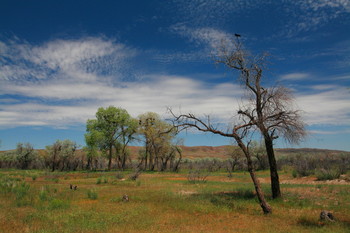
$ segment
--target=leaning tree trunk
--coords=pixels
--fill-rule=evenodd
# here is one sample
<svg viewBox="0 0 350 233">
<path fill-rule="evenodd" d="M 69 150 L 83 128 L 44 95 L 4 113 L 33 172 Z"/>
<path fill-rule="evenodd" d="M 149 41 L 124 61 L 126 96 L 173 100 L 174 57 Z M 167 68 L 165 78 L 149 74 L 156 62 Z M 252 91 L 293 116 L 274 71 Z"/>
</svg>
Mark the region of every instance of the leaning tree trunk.
<svg viewBox="0 0 350 233">
<path fill-rule="evenodd" d="M 264 213 L 264 214 L 268 214 L 272 213 L 272 209 L 268 203 L 266 201 L 264 197 L 264 194 L 261 188 L 260 183 L 256 175 L 250 153 L 248 149 L 244 144 L 239 137 L 235 137 L 236 141 L 237 141 L 238 145 L 242 150 L 245 155 L 247 160 L 247 164 L 248 170 L 254 184 L 255 190 L 261 207 Z"/>
<path fill-rule="evenodd" d="M 273 141 L 271 137 L 268 133 L 265 133 L 264 136 L 265 145 L 269 163 L 270 171 L 271 185 L 272 197 L 273 199 L 281 197 L 281 194 L 280 185 L 277 167 L 277 163 L 275 157 L 273 146 Z"/>
</svg>

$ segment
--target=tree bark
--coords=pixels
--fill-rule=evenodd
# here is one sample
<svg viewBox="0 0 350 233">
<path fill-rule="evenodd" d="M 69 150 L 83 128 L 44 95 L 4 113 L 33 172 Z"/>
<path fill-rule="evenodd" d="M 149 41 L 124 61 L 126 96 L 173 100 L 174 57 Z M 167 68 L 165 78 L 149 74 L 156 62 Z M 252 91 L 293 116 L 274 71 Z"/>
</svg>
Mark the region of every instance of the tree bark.
<svg viewBox="0 0 350 233">
<path fill-rule="evenodd" d="M 236 141 L 237 141 L 238 145 L 242 150 L 245 155 L 247 160 L 247 164 L 248 170 L 254 184 L 255 189 L 259 202 L 260 205 L 264 213 L 264 214 L 268 214 L 272 213 L 272 209 L 268 203 L 266 201 L 264 197 L 264 194 L 261 188 L 260 183 L 255 173 L 255 171 L 251 157 L 250 153 L 248 149 L 244 144 L 239 137 L 235 137 Z"/>
<path fill-rule="evenodd" d="M 281 197 L 281 193 L 279 179 L 277 167 L 273 146 L 273 140 L 269 134 L 265 132 L 264 137 L 265 145 L 269 163 L 270 170 L 271 188 L 272 194 L 272 198 L 275 199 Z"/>
<path fill-rule="evenodd" d="M 109 155 L 108 170 L 110 171 L 111 170 L 112 158 L 112 145 L 110 145 L 109 151 Z"/>
</svg>

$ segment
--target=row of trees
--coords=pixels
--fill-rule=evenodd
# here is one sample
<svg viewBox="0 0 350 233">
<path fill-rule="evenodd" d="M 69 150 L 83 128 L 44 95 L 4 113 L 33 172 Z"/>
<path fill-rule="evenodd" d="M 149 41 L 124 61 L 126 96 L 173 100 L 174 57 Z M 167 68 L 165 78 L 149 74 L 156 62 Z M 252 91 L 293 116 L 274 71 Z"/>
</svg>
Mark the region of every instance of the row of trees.
<svg viewBox="0 0 350 233">
<path fill-rule="evenodd" d="M 149 112 L 141 115 L 137 118 L 132 118 L 125 109 L 110 106 L 106 108 L 99 108 L 96 114 L 96 118 L 87 120 L 85 139 L 87 145 L 81 150 L 77 150 L 79 146 L 75 142 L 68 140 L 62 141 L 58 140 L 41 151 L 34 150 L 32 145 L 28 143 L 18 143 L 16 151 L 9 151 L 0 155 L 0 167 L 14 167 L 22 169 L 39 168 L 48 168 L 52 171 L 61 170 L 59 171 L 70 170 L 85 169 L 89 170 L 106 169 L 110 170 L 113 168 L 123 170 L 132 166 L 140 170 L 154 170 L 163 171 L 167 170 L 178 171 L 182 156 L 181 148 L 175 143 L 176 129 L 170 124 L 161 119 L 157 113 Z M 143 143 L 144 147 L 138 152 L 138 161 L 131 161 L 128 145 L 133 142 Z"/>
<path fill-rule="evenodd" d="M 144 145 L 144 149 L 139 152 L 139 163 L 137 167 L 143 170 L 147 169 L 152 171 L 156 169 L 161 171 L 165 170 L 169 166 L 172 170 L 177 170 L 181 159 L 181 150 L 174 142 L 177 131 L 172 125 L 162 120 L 158 114 L 150 112 L 141 115 L 136 119 L 131 117 L 125 109 L 112 106 L 106 108 L 99 108 L 96 114 L 96 119 L 91 119 L 87 121 L 87 133 L 85 134 L 86 146 L 86 150 L 88 158 L 87 169 L 95 169 L 94 162 L 100 152 L 108 157 L 108 170 L 112 169 L 112 162 L 115 157 L 117 168 L 122 170 L 126 168 L 126 164 L 129 156 L 129 151 L 126 147 L 132 142 L 143 141 Z"/>
</svg>

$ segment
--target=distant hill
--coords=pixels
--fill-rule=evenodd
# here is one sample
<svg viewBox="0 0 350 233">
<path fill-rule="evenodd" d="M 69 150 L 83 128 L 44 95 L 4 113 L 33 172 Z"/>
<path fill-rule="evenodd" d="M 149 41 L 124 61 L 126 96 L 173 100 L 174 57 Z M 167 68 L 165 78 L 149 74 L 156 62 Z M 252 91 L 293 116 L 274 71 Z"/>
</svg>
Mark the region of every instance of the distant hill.
<svg viewBox="0 0 350 233">
<path fill-rule="evenodd" d="M 214 157 L 222 159 L 228 159 L 227 150 L 232 146 L 227 145 L 225 146 L 191 146 L 193 147 L 185 146 L 181 146 L 183 153 L 183 158 L 195 159 L 198 158 Z M 282 156 L 297 154 L 333 154 L 337 154 L 344 153 L 350 156 L 350 152 L 343 151 L 337 150 L 317 149 L 309 148 L 276 148 L 275 151 L 277 157 Z M 137 158 L 138 150 L 143 147 L 131 146 L 130 149 L 132 158 Z"/>
</svg>

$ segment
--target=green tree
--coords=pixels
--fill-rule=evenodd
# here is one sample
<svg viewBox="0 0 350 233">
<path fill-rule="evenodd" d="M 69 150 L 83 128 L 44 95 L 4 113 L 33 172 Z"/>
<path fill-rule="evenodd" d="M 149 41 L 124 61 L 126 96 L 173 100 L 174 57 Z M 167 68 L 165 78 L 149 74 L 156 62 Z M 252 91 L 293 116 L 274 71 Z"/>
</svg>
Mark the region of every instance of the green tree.
<svg viewBox="0 0 350 233">
<path fill-rule="evenodd" d="M 72 141 L 67 139 L 68 140 L 60 141 L 62 140 L 57 140 L 54 144 L 47 146 L 46 145 L 46 150 L 48 153 L 51 166 L 51 170 L 54 171 L 57 169 L 61 169 L 61 171 L 66 170 L 76 169 L 78 165 L 77 163 L 73 163 L 74 158 L 75 160 L 75 155 L 77 147 L 76 143 Z"/>
<path fill-rule="evenodd" d="M 89 119 L 87 122 L 87 133 L 85 137 L 87 144 L 90 149 L 96 148 L 96 146 L 103 152 L 108 154 L 108 170 L 110 170 L 112 165 L 113 151 L 116 151 L 117 161 L 118 167 L 124 169 L 127 157 L 127 146 L 131 141 L 135 139 L 135 135 L 137 130 L 137 121 L 130 116 L 126 110 L 121 108 L 117 108 L 113 106 L 109 106 L 108 108 L 99 108 L 96 114 L 96 119 Z"/>
<path fill-rule="evenodd" d="M 87 161 L 86 169 L 92 170 L 96 170 L 97 168 L 97 159 L 99 156 L 99 148 L 98 141 L 99 143 L 102 139 L 102 135 L 100 132 L 96 131 L 92 131 L 90 132 L 85 134 L 85 139 L 86 145 L 84 148 L 85 153 L 86 151 Z"/>
<path fill-rule="evenodd" d="M 168 162 L 170 162 L 175 155 L 175 153 L 179 153 L 179 150 L 173 146 L 172 141 L 176 134 L 176 129 L 170 124 L 161 119 L 159 115 L 153 112 L 148 112 L 139 116 L 139 133 L 143 136 L 145 143 L 145 150 L 141 153 L 144 164 L 144 169 L 154 170 L 157 165 L 159 170 L 165 170 L 167 166 Z"/>
<path fill-rule="evenodd" d="M 29 166 L 35 158 L 37 154 L 33 147 L 30 143 L 19 143 L 17 144 L 16 153 L 18 162 L 21 169 L 28 169 L 29 167 Z"/>
</svg>

